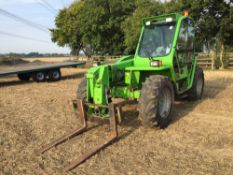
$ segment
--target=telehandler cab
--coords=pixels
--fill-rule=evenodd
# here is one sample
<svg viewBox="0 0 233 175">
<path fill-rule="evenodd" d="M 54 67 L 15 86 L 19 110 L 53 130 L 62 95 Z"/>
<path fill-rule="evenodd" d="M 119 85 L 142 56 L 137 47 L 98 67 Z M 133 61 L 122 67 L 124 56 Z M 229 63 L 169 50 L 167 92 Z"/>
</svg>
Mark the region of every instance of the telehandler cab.
<svg viewBox="0 0 233 175">
<path fill-rule="evenodd" d="M 194 21 L 189 17 L 176 13 L 154 17 L 146 18 L 143 21 L 142 31 L 140 36 L 135 55 L 122 57 L 113 64 L 102 65 L 90 68 L 86 74 L 85 78 L 81 80 L 77 90 L 77 100 L 74 100 L 74 104 L 83 123 L 83 127 L 45 146 L 41 150 L 42 153 L 55 146 L 69 139 L 74 136 L 86 131 L 87 125 L 87 119 L 92 118 L 109 119 L 110 123 L 111 135 L 110 139 L 88 152 L 83 156 L 69 164 L 65 167 L 65 171 L 71 170 L 108 145 L 117 139 L 118 133 L 117 126 L 121 121 L 121 107 L 126 104 L 138 102 L 139 118 L 144 126 L 166 128 L 172 119 L 172 111 L 174 100 L 184 96 L 190 100 L 196 100 L 201 99 L 203 93 L 204 83 L 204 77 L 203 70 L 196 65 L 197 59 L 195 55 L 194 45 L 195 39 Z M 120 102 L 115 102 L 114 99 L 125 99 Z"/>
</svg>

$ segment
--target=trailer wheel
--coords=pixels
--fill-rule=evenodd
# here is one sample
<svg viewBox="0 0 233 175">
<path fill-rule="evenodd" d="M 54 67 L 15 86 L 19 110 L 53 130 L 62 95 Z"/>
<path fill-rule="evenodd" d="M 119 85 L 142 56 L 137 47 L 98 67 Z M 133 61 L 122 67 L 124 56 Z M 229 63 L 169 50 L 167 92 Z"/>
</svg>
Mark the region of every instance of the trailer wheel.
<svg viewBox="0 0 233 175">
<path fill-rule="evenodd" d="M 18 76 L 19 80 L 24 81 L 29 81 L 31 76 L 30 74 L 26 73 L 22 74 L 18 74 Z"/>
<path fill-rule="evenodd" d="M 37 72 L 33 74 L 33 80 L 37 82 L 44 82 L 46 79 L 46 73 L 44 72 Z"/>
<path fill-rule="evenodd" d="M 161 128 L 163 128 L 167 127 L 170 122 L 172 118 L 172 111 L 174 100 L 174 90 L 171 82 L 169 78 L 164 76 L 158 75 L 153 75 L 149 77 L 148 77 L 145 82 L 144 82 L 141 90 L 141 94 L 139 100 L 139 117 L 143 125 L 147 127 L 152 127 L 150 128 L 157 126 Z"/>
<path fill-rule="evenodd" d="M 203 94 L 204 88 L 204 74 L 202 68 L 201 68 L 198 66 L 197 65 L 194 77 L 193 84 L 192 88 L 188 91 L 188 100 L 192 101 L 199 100 L 201 99 Z"/>
<path fill-rule="evenodd" d="M 53 70 L 49 71 L 48 75 L 48 79 L 51 81 L 59 81 L 61 78 L 61 73 L 59 69 L 57 70 Z"/>
<path fill-rule="evenodd" d="M 83 99 L 83 101 L 86 97 L 86 86 L 87 84 L 86 80 L 87 82 L 86 78 L 82 78 L 79 84 L 77 89 L 77 93 L 75 94 L 77 94 L 77 98 L 79 99 Z"/>
</svg>

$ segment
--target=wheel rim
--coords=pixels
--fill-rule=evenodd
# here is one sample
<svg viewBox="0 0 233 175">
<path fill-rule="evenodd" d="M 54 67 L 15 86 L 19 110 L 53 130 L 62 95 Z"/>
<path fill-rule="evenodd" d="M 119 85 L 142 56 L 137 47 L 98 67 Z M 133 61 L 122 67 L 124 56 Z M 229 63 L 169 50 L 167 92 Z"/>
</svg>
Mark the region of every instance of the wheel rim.
<svg viewBox="0 0 233 175">
<path fill-rule="evenodd" d="M 203 87 L 203 81 L 201 76 L 200 75 L 197 81 L 196 91 L 198 96 L 201 96 Z"/>
<path fill-rule="evenodd" d="M 165 118 L 167 118 L 170 112 L 172 101 L 172 97 L 170 89 L 166 87 L 166 88 L 163 89 L 160 95 L 159 102 L 159 112 L 158 110 L 160 117 Z"/>
<path fill-rule="evenodd" d="M 44 74 L 42 73 L 37 73 L 37 75 L 36 76 L 38 81 L 43 81 L 44 79 Z"/>
<path fill-rule="evenodd" d="M 53 73 L 52 76 L 53 74 L 53 79 L 59 79 L 60 77 L 59 72 L 55 71 L 57 72 L 53 72 Z"/>
</svg>

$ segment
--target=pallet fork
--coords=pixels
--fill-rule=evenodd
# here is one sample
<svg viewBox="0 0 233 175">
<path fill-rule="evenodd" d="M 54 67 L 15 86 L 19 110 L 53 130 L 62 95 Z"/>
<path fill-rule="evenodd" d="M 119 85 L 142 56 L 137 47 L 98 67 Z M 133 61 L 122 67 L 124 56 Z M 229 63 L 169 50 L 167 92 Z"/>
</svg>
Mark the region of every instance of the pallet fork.
<svg viewBox="0 0 233 175">
<path fill-rule="evenodd" d="M 92 156 L 100 151 L 100 150 L 105 148 L 112 143 L 118 138 L 118 131 L 117 127 L 118 123 L 120 123 L 122 119 L 122 112 L 121 108 L 125 105 L 128 104 L 132 104 L 136 102 L 133 100 L 122 101 L 124 102 L 115 103 L 111 103 L 107 105 L 104 106 L 109 109 L 110 132 L 110 136 L 108 140 L 105 141 L 101 144 L 88 151 L 82 156 L 66 165 L 64 168 L 65 173 L 66 172 L 71 170 L 78 166 L 84 162 Z M 57 146 L 62 143 L 74 137 L 87 131 L 88 126 L 87 121 L 87 117 L 85 113 L 84 106 L 85 104 L 83 100 L 78 99 L 73 101 L 74 108 L 75 106 L 79 112 L 79 116 L 82 123 L 82 127 L 73 131 L 70 133 L 60 138 L 55 140 L 48 144 L 43 146 L 42 147 L 39 151 L 42 154 L 52 148 Z"/>
</svg>

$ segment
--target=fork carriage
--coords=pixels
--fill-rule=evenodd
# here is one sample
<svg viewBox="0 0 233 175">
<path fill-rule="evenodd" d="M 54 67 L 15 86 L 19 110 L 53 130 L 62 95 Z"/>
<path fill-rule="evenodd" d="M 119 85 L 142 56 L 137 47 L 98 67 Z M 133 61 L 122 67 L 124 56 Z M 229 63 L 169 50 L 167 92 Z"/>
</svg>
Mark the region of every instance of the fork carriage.
<svg viewBox="0 0 233 175">
<path fill-rule="evenodd" d="M 99 107 L 108 109 L 109 113 L 109 117 L 107 119 L 109 120 L 110 130 L 110 134 L 109 139 L 108 139 L 101 144 L 88 151 L 83 155 L 77 159 L 71 162 L 65 166 L 64 171 L 69 171 L 73 169 L 84 162 L 89 158 L 100 151 L 102 149 L 103 149 L 116 140 L 118 136 L 118 129 L 117 125 L 122 122 L 122 107 L 125 105 L 130 104 L 134 104 L 137 102 L 134 100 L 126 100 L 128 101 L 123 101 L 115 103 L 111 103 L 108 105 L 98 105 L 95 107 Z M 77 100 L 73 100 L 73 106 L 79 116 L 80 120 L 82 124 L 82 127 L 75 130 L 70 133 L 63 136 L 42 147 L 38 152 L 43 153 L 54 147 L 55 147 L 64 142 L 70 140 L 70 139 L 87 131 L 88 129 L 88 122 L 86 122 L 90 119 L 91 121 L 96 119 L 98 120 L 101 118 L 98 116 L 90 116 L 88 117 L 85 111 L 85 106 L 91 105 L 89 104 L 84 102 L 84 100 L 80 99 L 75 99 Z"/>
</svg>

